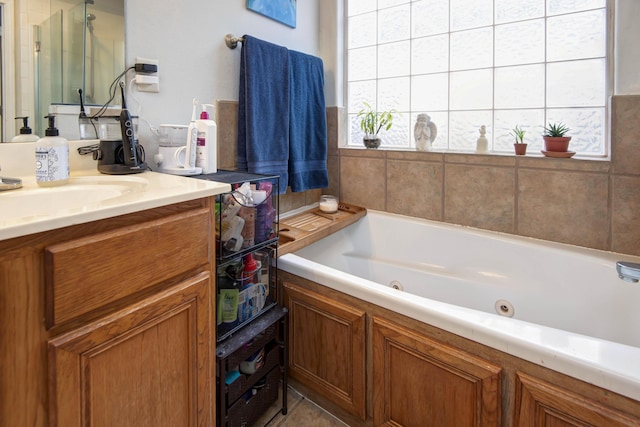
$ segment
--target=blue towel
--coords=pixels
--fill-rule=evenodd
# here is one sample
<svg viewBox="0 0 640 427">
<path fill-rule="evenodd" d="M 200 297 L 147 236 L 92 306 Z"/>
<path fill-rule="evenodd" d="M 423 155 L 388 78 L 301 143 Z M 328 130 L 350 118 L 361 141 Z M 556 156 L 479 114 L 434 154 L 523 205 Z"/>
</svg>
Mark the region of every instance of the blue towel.
<svg viewBox="0 0 640 427">
<path fill-rule="evenodd" d="M 328 187 L 327 154 L 327 138 L 326 111 L 324 93 L 324 73 L 322 60 L 317 57 L 289 50 L 289 85 L 290 89 L 289 134 L 289 185 L 293 193 L 318 188 L 324 188 Z"/>
<path fill-rule="evenodd" d="M 241 55 L 238 124 L 237 170 L 255 173 L 276 174 L 280 176 L 280 194 L 285 194 L 288 181 L 289 135 L 289 56 L 286 48 L 245 35 Z"/>
</svg>

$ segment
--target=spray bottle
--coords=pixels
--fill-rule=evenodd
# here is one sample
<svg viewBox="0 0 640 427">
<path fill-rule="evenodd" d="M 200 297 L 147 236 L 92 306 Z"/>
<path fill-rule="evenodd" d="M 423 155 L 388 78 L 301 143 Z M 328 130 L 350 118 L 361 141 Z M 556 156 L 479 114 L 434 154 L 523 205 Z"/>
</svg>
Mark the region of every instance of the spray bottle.
<svg viewBox="0 0 640 427">
<path fill-rule="evenodd" d="M 20 129 L 20 134 L 12 138 L 12 142 L 35 142 L 40 138 L 36 135 L 32 134 L 32 129 L 28 125 L 28 116 L 18 117 L 14 118 L 23 120 L 23 125 Z"/>
<path fill-rule="evenodd" d="M 191 121 L 188 127 L 186 150 L 185 157 L 184 168 L 190 170 L 194 170 L 196 165 L 196 159 L 197 137 L 198 131 L 196 123 L 196 107 L 198 103 L 197 99 L 194 97 L 193 102 L 192 116 Z"/>
<path fill-rule="evenodd" d="M 214 105 L 210 104 L 202 104 L 202 111 L 200 115 L 200 119 L 196 121 L 197 133 L 196 166 L 202 168 L 203 173 L 217 173 L 217 148 L 216 144 L 217 132 L 216 122 L 210 118 L 210 114 L 206 111 L 206 107 L 211 107 L 213 112 Z"/>
</svg>

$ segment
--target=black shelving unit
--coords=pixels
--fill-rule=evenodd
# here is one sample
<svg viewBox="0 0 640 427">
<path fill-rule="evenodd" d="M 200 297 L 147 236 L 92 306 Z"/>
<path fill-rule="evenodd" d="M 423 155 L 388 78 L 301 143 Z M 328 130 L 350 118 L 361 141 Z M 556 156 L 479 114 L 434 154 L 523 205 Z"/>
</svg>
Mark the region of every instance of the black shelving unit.
<svg viewBox="0 0 640 427">
<path fill-rule="evenodd" d="M 278 398 L 278 383 L 282 384 L 282 413 L 286 415 L 287 353 L 287 309 L 277 305 L 277 259 L 279 204 L 278 190 L 279 176 L 221 170 L 214 174 L 197 175 L 193 177 L 231 184 L 232 191 L 216 196 L 216 283 L 217 307 L 216 347 L 217 425 L 222 427 L 245 426 L 255 422 Z M 245 183 L 259 191 L 265 191 L 263 200 L 255 201 L 249 198 L 243 190 Z M 237 312 L 233 313 L 228 304 L 223 312 L 221 299 L 228 295 L 237 298 Z M 254 372 L 241 369 L 242 364 L 252 360 L 260 360 L 259 366 Z M 255 275 L 245 276 L 245 266 L 255 261 L 259 266 Z"/>
</svg>

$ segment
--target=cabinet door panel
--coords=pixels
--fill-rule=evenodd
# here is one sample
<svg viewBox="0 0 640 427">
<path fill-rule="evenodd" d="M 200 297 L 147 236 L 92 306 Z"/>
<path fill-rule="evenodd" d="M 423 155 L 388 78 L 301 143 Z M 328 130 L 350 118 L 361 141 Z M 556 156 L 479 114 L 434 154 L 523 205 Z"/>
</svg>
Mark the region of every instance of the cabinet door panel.
<svg viewBox="0 0 640 427">
<path fill-rule="evenodd" d="M 212 339 L 209 296 L 210 278 L 209 273 L 202 273 L 194 278 L 98 321 L 49 341 L 50 391 L 50 425 L 69 426 L 156 426 L 161 425 L 184 426 L 209 425 L 211 418 L 209 401 L 211 396 L 210 344 Z"/>
<path fill-rule="evenodd" d="M 324 296 L 289 283 L 284 283 L 285 304 L 289 310 L 289 372 L 291 377 L 299 381 L 362 420 L 366 419 L 365 384 L 365 312 L 339 303 Z"/>
<path fill-rule="evenodd" d="M 155 220 L 81 238 L 50 246 L 45 249 L 45 274 L 47 298 L 46 314 L 48 327 L 68 321 L 155 285 L 176 275 L 207 264 L 210 260 L 210 215 L 208 209 L 198 209 Z"/>
<path fill-rule="evenodd" d="M 640 426 L 640 420 L 633 418 L 574 393 L 525 374 L 518 371 L 516 377 L 516 408 L 514 425 L 521 427 L 580 427 L 584 426 L 605 427 Z"/>
<path fill-rule="evenodd" d="M 501 421 L 501 368 L 469 354 L 443 344 L 405 328 L 378 318 L 373 319 L 373 379 L 374 425 L 403 426 L 498 426 Z"/>
</svg>

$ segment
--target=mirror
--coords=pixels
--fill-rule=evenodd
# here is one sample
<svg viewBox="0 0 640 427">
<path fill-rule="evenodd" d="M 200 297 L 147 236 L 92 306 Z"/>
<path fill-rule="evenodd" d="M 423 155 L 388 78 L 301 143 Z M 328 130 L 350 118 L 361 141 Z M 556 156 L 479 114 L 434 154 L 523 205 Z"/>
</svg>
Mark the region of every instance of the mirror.
<svg viewBox="0 0 640 427">
<path fill-rule="evenodd" d="M 69 139 L 79 139 L 77 122 L 80 100 L 78 89 L 82 89 L 85 106 L 102 105 L 109 100 L 109 85 L 125 68 L 124 5 L 124 0 L 1 0 L 3 25 L 11 20 L 19 26 L 13 29 L 13 40 L 3 40 L 1 64 L 2 68 L 2 104 L 1 137 L 3 142 L 10 142 L 19 132 L 22 122 L 14 117 L 29 116 L 29 125 L 36 135 L 43 136 L 46 123 L 45 117 L 52 109 L 61 116 L 56 122 L 61 134 Z M 75 120 L 73 129 L 64 124 Z M 12 75 L 16 78 L 10 79 L 3 78 Z M 4 26 L 5 33 L 11 28 Z"/>
</svg>

